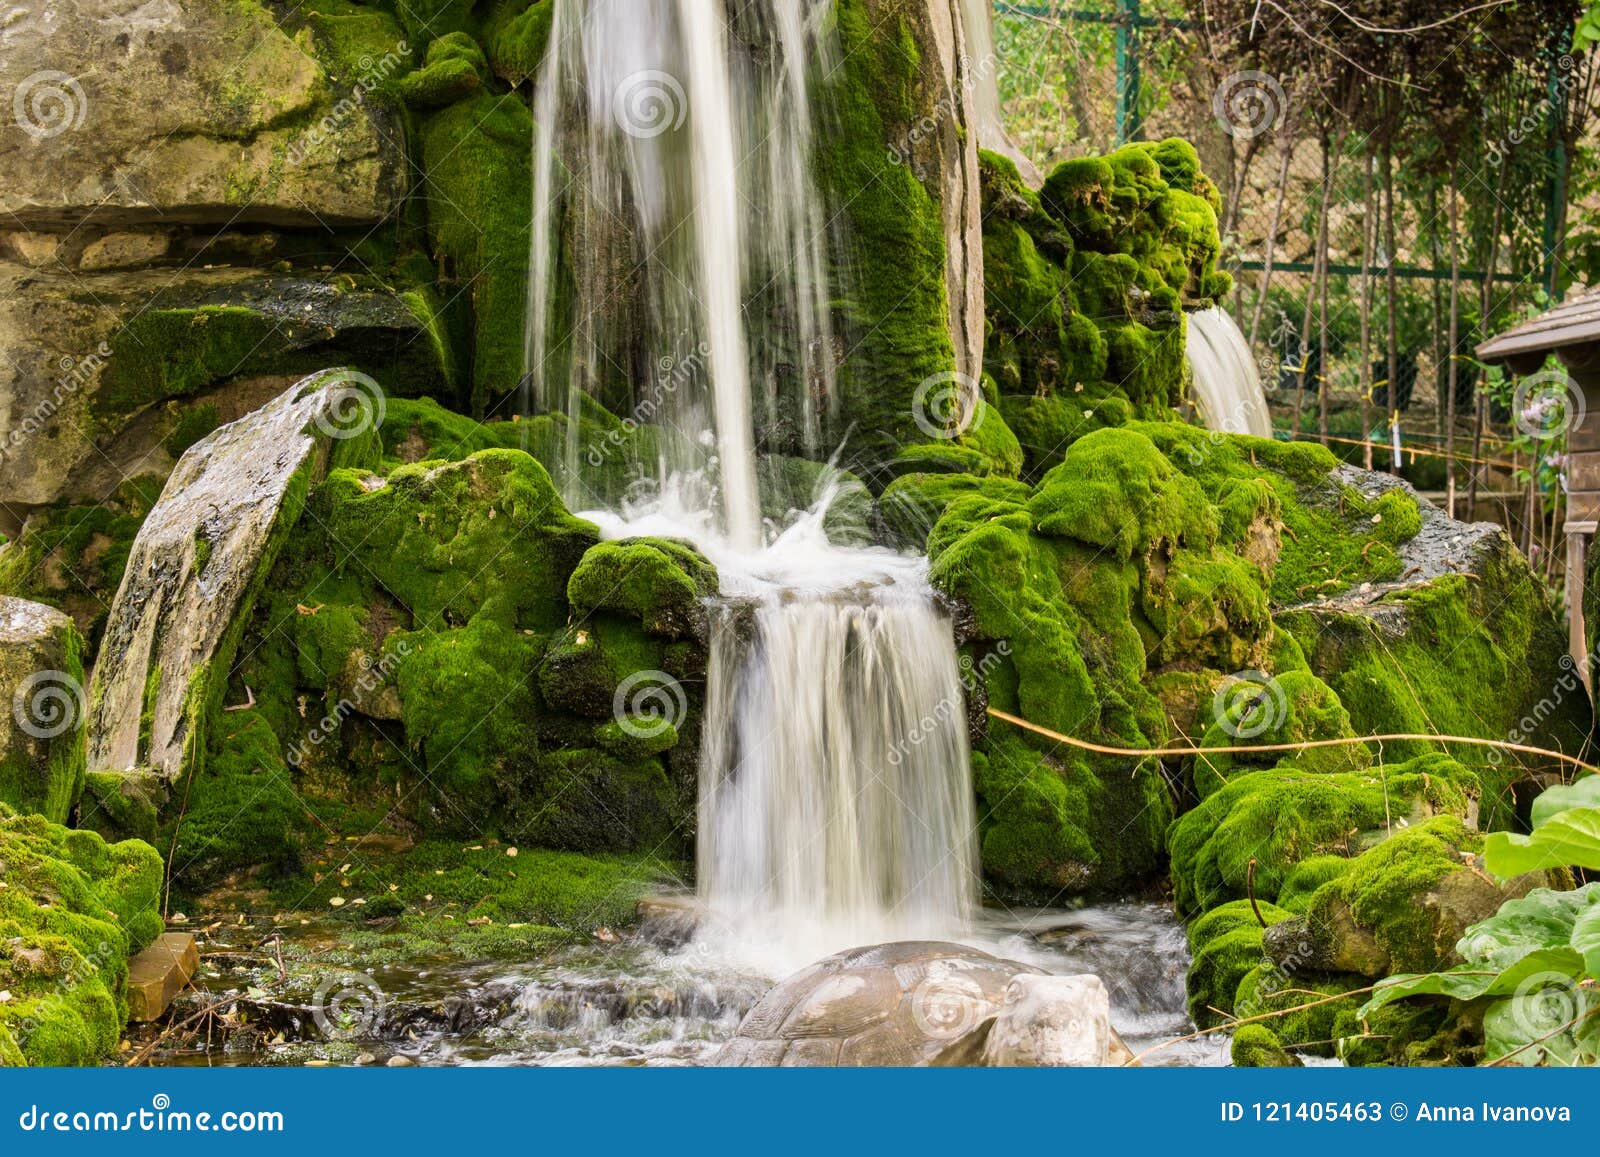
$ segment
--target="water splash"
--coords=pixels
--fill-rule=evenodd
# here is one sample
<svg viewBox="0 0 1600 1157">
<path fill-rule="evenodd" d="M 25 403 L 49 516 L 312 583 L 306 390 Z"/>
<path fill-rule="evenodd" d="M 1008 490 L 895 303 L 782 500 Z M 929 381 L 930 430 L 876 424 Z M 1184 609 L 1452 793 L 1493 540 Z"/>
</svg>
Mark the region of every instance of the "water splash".
<svg viewBox="0 0 1600 1157">
<path fill-rule="evenodd" d="M 1188 314 L 1187 356 L 1193 377 L 1193 396 L 1200 419 L 1210 430 L 1272 437 L 1271 417 L 1258 370 L 1244 336 L 1230 314 L 1217 306 Z"/>
</svg>

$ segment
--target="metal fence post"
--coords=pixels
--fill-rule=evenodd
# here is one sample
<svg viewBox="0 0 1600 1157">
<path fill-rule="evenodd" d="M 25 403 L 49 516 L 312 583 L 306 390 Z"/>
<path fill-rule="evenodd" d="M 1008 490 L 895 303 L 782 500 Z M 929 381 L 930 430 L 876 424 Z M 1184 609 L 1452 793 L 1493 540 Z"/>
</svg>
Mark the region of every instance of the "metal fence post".
<svg viewBox="0 0 1600 1157">
<path fill-rule="evenodd" d="M 1115 46 L 1117 98 L 1115 117 L 1116 145 L 1121 145 L 1140 137 L 1142 127 L 1139 106 L 1141 84 L 1140 69 L 1142 14 L 1139 0 L 1118 0 Z"/>
</svg>

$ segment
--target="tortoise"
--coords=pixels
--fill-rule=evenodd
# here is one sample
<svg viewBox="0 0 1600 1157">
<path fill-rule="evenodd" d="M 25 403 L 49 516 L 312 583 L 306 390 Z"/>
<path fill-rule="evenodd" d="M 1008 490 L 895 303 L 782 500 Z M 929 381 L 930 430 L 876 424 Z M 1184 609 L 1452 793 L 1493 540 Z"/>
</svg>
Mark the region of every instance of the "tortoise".
<svg viewBox="0 0 1600 1157">
<path fill-rule="evenodd" d="M 771 988 L 747 1014 L 713 1063 L 724 1066 L 903 1066 L 1005 1064 L 1121 1064 L 1132 1056 L 1110 1028 L 1104 986 L 1097 977 L 1054 977 L 1039 968 L 958 944 L 933 941 L 903 941 L 845 950 L 818 961 Z M 989 1037 L 1014 1043 L 1031 1034 L 1035 1041 L 997 1055 Z M 1006 1029 L 994 1030 L 1010 1014 L 1015 1014 Z"/>
</svg>

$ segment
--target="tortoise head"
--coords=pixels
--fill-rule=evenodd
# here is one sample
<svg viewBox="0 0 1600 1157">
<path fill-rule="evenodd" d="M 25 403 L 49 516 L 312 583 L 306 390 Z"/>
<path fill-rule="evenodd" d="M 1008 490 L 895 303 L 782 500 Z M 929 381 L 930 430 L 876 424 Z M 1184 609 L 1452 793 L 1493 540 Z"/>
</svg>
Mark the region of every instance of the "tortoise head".
<svg viewBox="0 0 1600 1157">
<path fill-rule="evenodd" d="M 1022 973 L 1009 982 L 1002 1005 L 989 1028 L 980 1063 L 990 1066 L 1107 1066 L 1115 1037 L 1110 1024 L 1109 995 L 1100 977 L 1090 974 L 1067 976 Z"/>
</svg>

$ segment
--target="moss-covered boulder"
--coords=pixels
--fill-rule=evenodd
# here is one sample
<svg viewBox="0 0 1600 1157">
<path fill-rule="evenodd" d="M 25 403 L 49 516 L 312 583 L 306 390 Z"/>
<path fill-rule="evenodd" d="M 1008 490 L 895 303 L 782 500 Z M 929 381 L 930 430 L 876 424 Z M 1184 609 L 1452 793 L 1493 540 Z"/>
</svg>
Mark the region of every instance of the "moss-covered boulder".
<svg viewBox="0 0 1600 1157">
<path fill-rule="evenodd" d="M 114 1050 L 126 1019 L 127 958 L 153 940 L 163 928 L 158 908 L 163 876 L 160 855 L 141 841 L 108 844 L 93 832 L 68 830 L 37 815 L 21 815 L 0 802 L 0 968 L 0 987 L 8 996 L 0 1005 L 0 1065 L 87 1065 Z"/>
<path fill-rule="evenodd" d="M 1276 961 L 1296 961 L 1300 966 L 1377 978 L 1392 974 L 1435 971 L 1460 962 L 1454 947 L 1468 927 L 1494 914 L 1503 903 L 1551 881 L 1541 872 L 1499 886 L 1484 870 L 1480 854 L 1483 837 L 1454 816 L 1441 815 L 1396 832 L 1349 863 L 1348 868 L 1296 904 L 1302 914 L 1278 927 L 1268 936 L 1268 952 Z"/>
<path fill-rule="evenodd" d="M 83 789 L 85 772 L 84 735 L 86 708 L 82 638 L 69 616 L 44 605 L 0 595 L 0 802 L 23 812 L 36 812 L 57 823 L 66 822 Z"/>
<path fill-rule="evenodd" d="M 1448 757 L 1430 754 L 1399 764 L 1341 773 L 1316 774 L 1289 764 L 1236 777 L 1178 819 L 1168 836 L 1175 899 L 1181 914 L 1200 913 L 1228 900 L 1245 897 L 1251 885 L 1258 897 L 1274 901 L 1300 862 L 1327 855 L 1353 856 L 1401 824 L 1417 824 L 1436 815 L 1467 816 L 1478 789 L 1474 776 Z"/>
<path fill-rule="evenodd" d="M 1216 269 L 1218 196 L 1186 141 L 1129 144 L 1108 156 L 1083 158 L 1059 164 L 1037 194 L 1024 184 L 1012 162 L 996 154 L 981 153 L 986 320 L 985 368 L 1000 386 L 999 408 L 1020 439 L 1034 477 L 1055 465 L 1068 445 L 1087 434 L 1138 418 L 1164 418 L 1182 401 L 1185 309 L 1212 304 L 1227 292 L 1230 277 Z"/>
<path fill-rule="evenodd" d="M 680 638 L 691 633 L 696 622 L 703 618 L 703 602 L 718 592 L 717 570 L 686 539 L 632 538 L 598 544 L 586 553 L 569 580 L 567 594 L 571 606 L 582 615 L 604 609 L 638 618 L 649 633 Z"/>
</svg>

